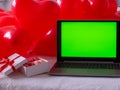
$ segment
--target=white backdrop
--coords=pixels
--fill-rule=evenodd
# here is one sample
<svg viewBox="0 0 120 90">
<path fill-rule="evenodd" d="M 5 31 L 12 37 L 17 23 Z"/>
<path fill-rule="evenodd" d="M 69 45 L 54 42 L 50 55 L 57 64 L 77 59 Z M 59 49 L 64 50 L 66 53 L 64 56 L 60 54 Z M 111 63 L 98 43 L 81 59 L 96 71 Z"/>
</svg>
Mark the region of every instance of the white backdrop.
<svg viewBox="0 0 120 90">
<path fill-rule="evenodd" d="M 7 10 L 10 10 L 11 7 L 10 6 L 12 0 L 0 0 L 0 8 Z"/>
<path fill-rule="evenodd" d="M 10 5 L 12 0 L 0 0 L 0 8 L 2 8 L 6 10 L 10 10 Z M 118 4 L 119 7 L 120 5 L 120 0 L 117 0 Z"/>
</svg>

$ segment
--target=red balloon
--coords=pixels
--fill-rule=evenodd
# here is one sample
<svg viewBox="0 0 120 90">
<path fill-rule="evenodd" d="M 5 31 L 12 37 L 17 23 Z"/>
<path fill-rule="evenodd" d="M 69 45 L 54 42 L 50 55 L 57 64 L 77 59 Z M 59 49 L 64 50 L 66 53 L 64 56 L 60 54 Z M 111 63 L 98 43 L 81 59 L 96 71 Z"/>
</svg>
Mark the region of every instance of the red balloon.
<svg viewBox="0 0 120 90">
<path fill-rule="evenodd" d="M 60 6 L 60 19 L 64 20 L 68 19 L 66 20 L 77 20 L 80 19 L 78 20 L 85 19 L 90 19 L 91 17 L 91 6 L 89 1 L 87 0 L 57 0 L 57 2 Z"/>
<path fill-rule="evenodd" d="M 49 30 L 39 42 L 37 46 L 34 51 L 36 54 L 41 55 L 54 56 L 58 55 L 57 54 L 57 33 L 55 28 L 50 30 Z"/>
<path fill-rule="evenodd" d="M 90 0 L 91 6 L 91 12 L 93 15 L 94 19 L 104 19 L 110 17 L 112 17 L 115 13 L 117 9 L 117 4 L 116 0 Z"/>
<path fill-rule="evenodd" d="M 60 6 L 60 11 L 61 11 L 60 15 L 60 19 L 65 19 L 63 20 L 69 19 L 67 20 L 78 19 L 76 20 L 80 19 L 87 20 L 92 19 L 90 20 L 96 19 L 94 20 L 99 19 L 104 19 L 108 18 L 108 17 L 113 19 L 113 17 L 117 9 L 117 4 L 116 0 L 57 0 L 57 2 Z"/>
<path fill-rule="evenodd" d="M 12 9 L 14 14 L 18 19 L 20 23 L 22 28 L 28 32 L 29 32 L 32 37 L 33 35 L 33 40 L 40 41 L 38 40 L 46 34 L 44 33 L 46 33 L 53 27 L 54 27 L 59 16 L 59 7 L 55 1 L 49 0 L 14 0 L 12 4 Z"/>
<path fill-rule="evenodd" d="M 90 0 L 80 0 L 81 2 L 80 6 L 81 8 L 79 12 L 80 12 L 80 19 L 88 20 L 94 17 L 92 17 L 91 8 L 91 4 Z"/>
<path fill-rule="evenodd" d="M 0 7 L 0 12 L 4 12 L 5 11 L 1 8 Z"/>
<path fill-rule="evenodd" d="M 0 17 L 4 16 L 8 16 L 9 14 L 6 12 L 0 12 Z"/>
<path fill-rule="evenodd" d="M 10 15 L 14 16 L 13 12 L 11 11 L 13 10 L 8 10 L 10 11 L 4 11 Z"/>
<path fill-rule="evenodd" d="M 109 4 L 108 2 L 108 8 L 106 14 L 110 15 L 110 16 L 114 15 L 117 11 L 117 7 L 118 7 L 116 0 L 108 0 Z"/>
<path fill-rule="evenodd" d="M 0 27 L 12 25 L 16 25 L 14 26 L 20 27 L 19 24 L 17 20 L 14 16 L 10 15 L 5 15 L 1 17 L 0 18 Z"/>
<path fill-rule="evenodd" d="M 116 14 L 111 17 L 107 17 L 110 18 L 110 21 L 112 17 L 112 20 L 120 20 L 120 11 L 119 10 L 115 13 Z"/>
<path fill-rule="evenodd" d="M 0 12 L 4 12 L 5 11 L 1 8 L 0 7 Z"/>
<path fill-rule="evenodd" d="M 13 26 L 7 26 L 5 27 L 1 27 L 0 30 L 0 46 L 1 44 L 0 48 L 1 52 L 0 51 L 0 56 L 6 57 L 7 56 L 12 55 L 10 54 L 14 53 L 13 48 L 12 49 L 11 44 L 14 40 L 18 33 L 19 29 L 18 31 L 17 28 Z M 16 33 L 17 31 L 17 34 Z"/>
<path fill-rule="evenodd" d="M 79 19 L 80 17 L 80 11 L 79 13 L 80 9 L 80 0 L 57 0 L 57 2 L 60 7 L 60 19 L 66 19 L 64 20 L 75 19 Z"/>
<path fill-rule="evenodd" d="M 9 11 L 5 11 L 1 9 L 0 10 L 0 17 L 5 16 L 11 16 L 12 15 L 13 17 L 13 14 L 11 10 Z"/>
<path fill-rule="evenodd" d="M 1 27 L 0 30 L 0 46 L 1 44 L 0 48 L 1 52 L 0 51 L 0 56 L 5 57 L 6 57 L 14 53 L 19 53 L 24 56 L 27 56 L 28 55 L 30 50 L 31 50 L 31 44 L 32 46 L 31 40 L 28 34 L 22 30 L 17 28 L 16 26 L 4 26 L 6 27 Z"/>
</svg>

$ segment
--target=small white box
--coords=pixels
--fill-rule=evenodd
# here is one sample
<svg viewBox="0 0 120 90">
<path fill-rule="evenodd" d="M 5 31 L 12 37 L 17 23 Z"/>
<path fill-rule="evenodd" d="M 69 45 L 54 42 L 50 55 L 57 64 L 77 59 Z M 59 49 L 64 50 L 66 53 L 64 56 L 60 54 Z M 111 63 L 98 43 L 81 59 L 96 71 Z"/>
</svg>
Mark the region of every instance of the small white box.
<svg viewBox="0 0 120 90">
<path fill-rule="evenodd" d="M 14 60 L 14 64 L 13 62 L 12 66 L 14 66 L 14 67 L 16 70 L 22 66 L 24 64 L 28 62 L 28 60 L 22 56 L 18 55 L 20 54 L 15 53 L 13 54 L 12 55 L 8 57 L 8 59 L 11 63 L 12 60 Z M 8 75 L 13 72 L 13 70 L 11 66 L 8 64 L 6 68 L 5 66 L 5 69 L 4 69 L 0 72 L 6 75 Z M 6 63 L 5 64 L 1 64 L 0 67 L 4 66 Z"/>
<path fill-rule="evenodd" d="M 39 57 L 37 57 L 37 59 L 24 65 L 21 69 L 22 71 L 26 76 L 33 76 L 34 75 L 45 73 L 50 71 L 50 64 L 49 64 L 49 61 L 46 60 L 42 58 Z M 31 63 L 32 63 L 32 64 Z M 31 64 L 31 65 L 30 64 Z M 30 65 L 30 66 L 29 66 Z"/>
</svg>

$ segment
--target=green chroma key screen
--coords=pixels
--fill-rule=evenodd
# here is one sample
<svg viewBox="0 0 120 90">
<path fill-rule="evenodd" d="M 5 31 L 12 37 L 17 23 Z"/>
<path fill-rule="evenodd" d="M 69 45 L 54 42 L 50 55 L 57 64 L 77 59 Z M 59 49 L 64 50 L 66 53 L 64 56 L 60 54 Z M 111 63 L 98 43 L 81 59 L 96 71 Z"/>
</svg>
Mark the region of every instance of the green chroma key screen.
<svg viewBox="0 0 120 90">
<path fill-rule="evenodd" d="M 84 57 L 101 58 L 116 58 L 117 54 L 116 52 L 117 44 L 117 22 L 88 22 L 90 21 L 82 22 L 83 21 L 79 22 L 80 21 L 76 22 L 73 21 L 69 22 L 63 22 L 65 21 L 61 22 L 61 56 L 64 57 Z"/>
</svg>

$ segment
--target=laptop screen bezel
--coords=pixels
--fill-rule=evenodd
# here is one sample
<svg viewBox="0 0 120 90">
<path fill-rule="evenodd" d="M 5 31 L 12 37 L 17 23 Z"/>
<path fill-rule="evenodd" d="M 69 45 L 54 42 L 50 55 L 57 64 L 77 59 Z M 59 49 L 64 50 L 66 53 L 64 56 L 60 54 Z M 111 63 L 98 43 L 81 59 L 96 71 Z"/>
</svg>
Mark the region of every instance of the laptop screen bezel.
<svg viewBox="0 0 120 90">
<path fill-rule="evenodd" d="M 120 21 L 114 20 L 60 20 L 58 21 L 57 22 L 57 60 L 60 61 L 88 61 L 103 62 L 116 62 L 114 63 L 120 62 L 120 50 L 119 46 L 120 46 L 119 42 L 120 38 L 119 40 L 120 36 L 119 33 L 120 35 Z M 116 43 L 117 41 L 116 46 L 116 58 L 101 58 L 87 57 L 62 57 L 61 54 L 61 23 L 63 22 L 116 22 L 117 24 L 117 33 L 116 31 L 117 35 L 116 39 L 117 37 L 116 41 L 117 39 Z"/>
</svg>

